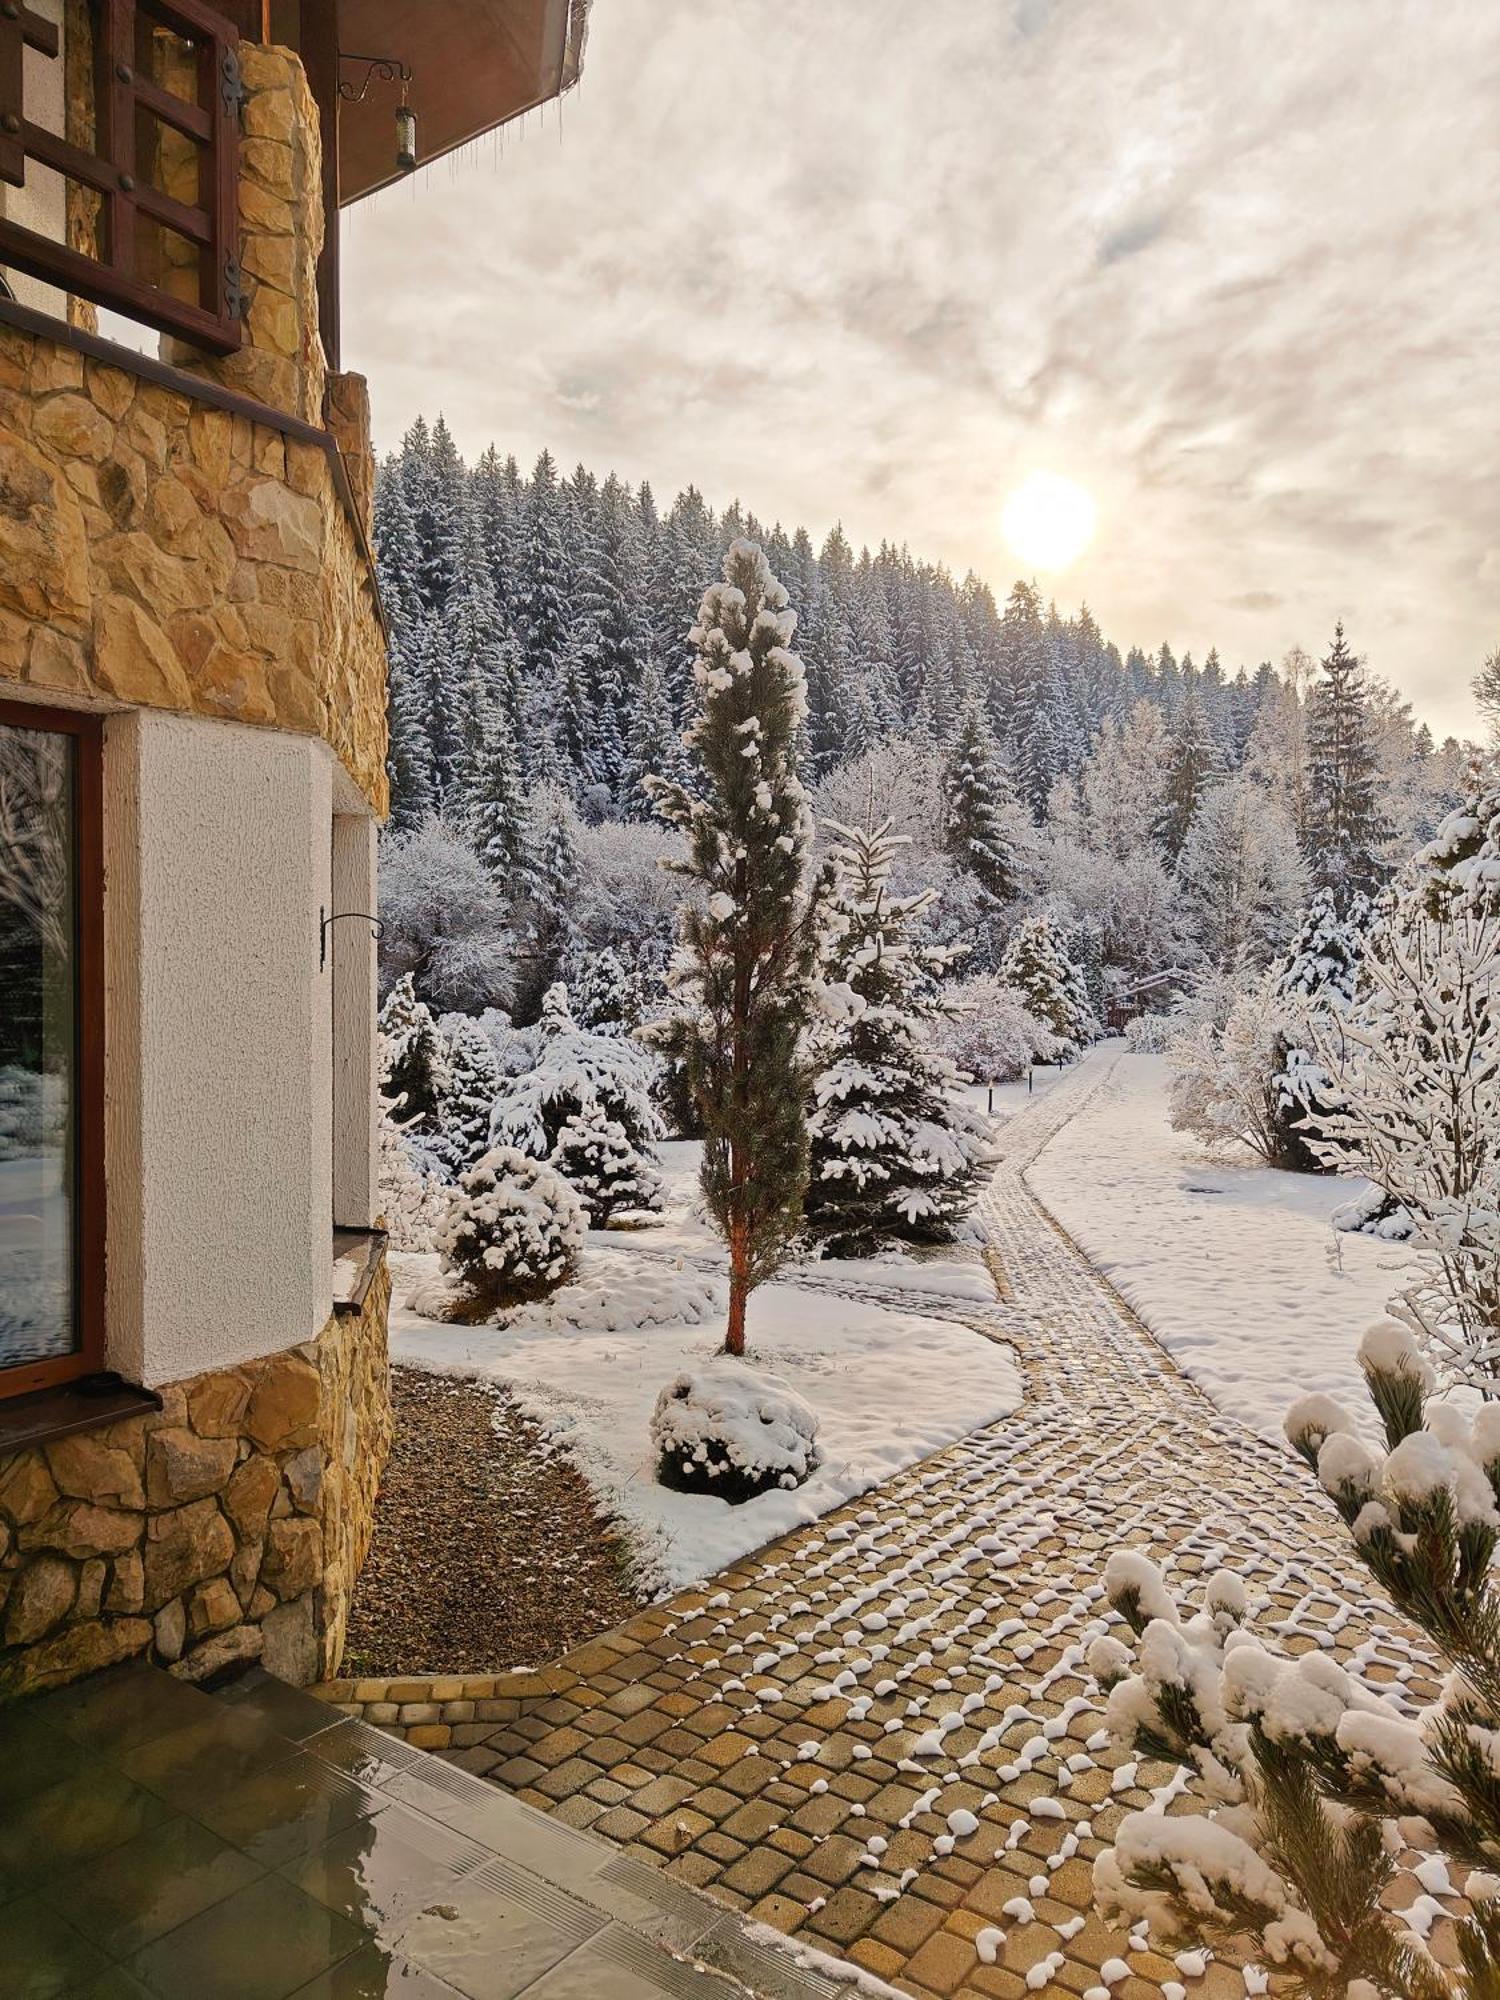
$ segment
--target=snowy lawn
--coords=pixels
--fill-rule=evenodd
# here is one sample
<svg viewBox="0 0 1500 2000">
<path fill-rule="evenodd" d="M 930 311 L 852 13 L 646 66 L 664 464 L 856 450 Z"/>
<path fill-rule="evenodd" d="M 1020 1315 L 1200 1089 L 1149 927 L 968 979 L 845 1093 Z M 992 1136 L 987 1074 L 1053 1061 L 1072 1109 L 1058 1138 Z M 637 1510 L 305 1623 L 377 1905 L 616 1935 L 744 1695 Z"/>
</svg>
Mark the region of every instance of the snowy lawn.
<svg viewBox="0 0 1500 2000">
<path fill-rule="evenodd" d="M 1164 1057 L 1120 1054 L 1107 1080 L 1044 1149 L 1026 1175 L 1037 1195 L 1133 1306 L 1182 1367 L 1221 1407 L 1261 1433 L 1280 1438 L 1283 1413 L 1294 1396 L 1317 1389 L 1332 1394 L 1358 1413 L 1369 1406 L 1354 1354 L 1365 1326 L 1379 1317 L 1412 1265 L 1403 1246 L 1331 1231 L 1331 1212 L 1369 1184 L 1351 1179 L 1294 1174 L 1216 1159 L 1168 1125 Z M 1100 1051 L 1091 1062 L 1109 1063 L 1112 1056 Z"/>
<path fill-rule="evenodd" d="M 1008 1350 L 964 1326 L 780 1283 L 762 1287 L 750 1301 L 748 1360 L 780 1377 L 818 1413 L 822 1465 L 801 1488 L 766 1493 L 735 1507 L 716 1497 L 676 1493 L 656 1483 L 649 1425 L 659 1390 L 680 1372 L 710 1359 L 723 1340 L 720 1280 L 635 1251 L 697 1227 L 677 1213 L 661 1232 L 591 1234 L 577 1281 L 503 1327 L 451 1325 L 423 1316 L 405 1303 L 440 1284 L 436 1257 L 393 1256 L 392 1359 L 402 1364 L 503 1384 L 577 1464 L 604 1508 L 632 1529 L 645 1587 L 665 1592 L 703 1579 L 790 1529 L 813 1519 L 1018 1406 L 1022 1387 Z M 890 1266 L 874 1263 L 882 1283 Z M 970 1284 L 974 1273 L 952 1265 Z"/>
</svg>

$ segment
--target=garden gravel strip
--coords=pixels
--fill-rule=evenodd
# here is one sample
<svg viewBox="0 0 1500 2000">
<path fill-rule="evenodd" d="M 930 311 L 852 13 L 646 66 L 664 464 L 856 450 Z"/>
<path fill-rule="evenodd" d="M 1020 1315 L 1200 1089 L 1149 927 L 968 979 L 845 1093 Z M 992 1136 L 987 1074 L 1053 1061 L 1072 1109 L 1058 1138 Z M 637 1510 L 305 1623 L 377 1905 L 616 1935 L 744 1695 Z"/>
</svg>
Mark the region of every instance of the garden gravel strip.
<svg viewBox="0 0 1500 2000">
<path fill-rule="evenodd" d="M 1084 1666 L 1090 1640 L 1113 1623 L 1101 1579 L 1109 1554 L 1126 1545 L 1150 1551 L 1178 1587 L 1227 1564 L 1246 1579 L 1264 1636 L 1291 1653 L 1319 1647 L 1413 1707 L 1434 1698 L 1438 1678 L 1420 1642 L 1373 1596 L 1331 1508 L 1294 1459 L 1221 1413 L 1187 1380 L 1029 1192 L 1023 1170 L 1113 1071 L 1114 1051 L 1099 1051 L 1003 1128 L 1004 1159 L 979 1206 L 1001 1292 L 993 1307 L 902 1294 L 902 1302 L 1010 1345 L 1026 1374 L 1023 1407 L 735 1565 L 712 1582 L 642 1612 L 526 1681 L 494 1682 L 488 1716 L 452 1724 L 448 1756 L 542 1808 L 806 1945 L 837 1954 L 921 2000 L 1012 2000 L 1039 1991 L 1143 2000 L 1177 1984 L 1194 2000 L 1235 2000 L 1262 1987 L 1231 1963 L 1176 1963 L 1104 1923 L 1091 1908 L 1091 1863 L 1130 1809 L 1194 1810 L 1196 1800 L 1176 1768 L 1122 1756 L 1103 1736 L 1103 1700 Z M 400 1730 L 391 1690 L 338 1682 L 324 1693 Z M 1394 1907 L 1415 1904 L 1419 1885 L 1403 1874 Z M 1438 1921 L 1432 1946 L 1449 1954 L 1451 1925 Z"/>
<path fill-rule="evenodd" d="M 486 1386 L 399 1367 L 391 1371 L 397 1433 L 378 1496 L 372 1545 L 351 1606 L 344 1671 L 368 1676 L 485 1674 L 557 1658 L 584 1639 L 627 1618 L 639 1605 L 625 1577 L 629 1549 L 600 1517 L 588 1487 L 565 1454 L 552 1450 L 508 1395 Z"/>
</svg>

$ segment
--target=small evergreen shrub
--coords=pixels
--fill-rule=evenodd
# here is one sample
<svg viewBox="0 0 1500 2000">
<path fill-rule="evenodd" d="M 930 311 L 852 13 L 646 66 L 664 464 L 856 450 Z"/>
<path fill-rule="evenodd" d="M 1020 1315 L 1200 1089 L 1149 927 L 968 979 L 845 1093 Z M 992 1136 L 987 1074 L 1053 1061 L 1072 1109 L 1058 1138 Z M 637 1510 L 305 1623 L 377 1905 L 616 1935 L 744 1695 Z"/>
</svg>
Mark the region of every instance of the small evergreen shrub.
<svg viewBox="0 0 1500 2000">
<path fill-rule="evenodd" d="M 650 1432 L 658 1455 L 658 1482 L 677 1491 L 709 1494 L 737 1505 L 771 1489 L 789 1490 L 803 1484 L 820 1463 L 816 1412 L 780 1378 L 723 1356 L 714 1363 L 682 1373 L 659 1392 Z"/>
<path fill-rule="evenodd" d="M 577 1194 L 554 1169 L 513 1149 L 496 1148 L 460 1175 L 447 1215 L 433 1237 L 445 1271 L 458 1277 L 475 1305 L 485 1307 L 513 1305 L 546 1297 L 569 1277 L 584 1237 L 585 1213 Z"/>
<path fill-rule="evenodd" d="M 662 1206 L 662 1182 L 651 1163 L 636 1150 L 623 1127 L 608 1116 L 598 1101 L 592 1101 L 570 1116 L 562 1128 L 549 1162 L 577 1193 L 593 1226 L 602 1226 L 614 1215 L 626 1211 L 655 1210 Z"/>
</svg>

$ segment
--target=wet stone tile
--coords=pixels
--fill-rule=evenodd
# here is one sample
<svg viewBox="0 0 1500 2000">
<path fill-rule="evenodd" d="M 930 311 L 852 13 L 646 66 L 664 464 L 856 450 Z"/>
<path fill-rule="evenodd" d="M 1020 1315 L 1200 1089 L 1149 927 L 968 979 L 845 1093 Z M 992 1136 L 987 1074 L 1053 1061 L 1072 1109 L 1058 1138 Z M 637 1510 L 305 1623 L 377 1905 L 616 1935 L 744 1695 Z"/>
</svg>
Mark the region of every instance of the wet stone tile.
<svg viewBox="0 0 1500 2000">
<path fill-rule="evenodd" d="M 43 1883 L 43 1898 L 113 1958 L 125 1958 L 256 1879 L 263 1872 L 257 1864 L 198 1823 L 179 1816 L 110 1851 L 103 1865 L 90 1862 Z"/>
<path fill-rule="evenodd" d="M 187 1996 L 212 1996 L 212 2000 L 283 2000 L 361 1946 L 366 1933 L 279 1876 L 267 1875 L 186 1923 L 131 1958 L 127 1968 L 160 2000 L 187 2000 Z"/>
</svg>

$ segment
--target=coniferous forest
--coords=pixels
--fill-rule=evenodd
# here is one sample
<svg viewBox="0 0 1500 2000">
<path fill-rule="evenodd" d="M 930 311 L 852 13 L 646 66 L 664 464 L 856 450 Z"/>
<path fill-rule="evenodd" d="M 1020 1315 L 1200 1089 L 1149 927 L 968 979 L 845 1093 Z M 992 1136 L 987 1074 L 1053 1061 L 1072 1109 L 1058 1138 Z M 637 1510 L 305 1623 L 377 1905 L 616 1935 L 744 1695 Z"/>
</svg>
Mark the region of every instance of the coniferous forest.
<svg viewBox="0 0 1500 2000">
<path fill-rule="evenodd" d="M 467 466 L 441 417 L 416 423 L 382 468 L 375 505 L 380 581 L 392 634 L 391 735 L 392 819 L 384 865 L 388 982 L 406 971 L 438 1006 L 472 1010 L 495 1004 L 532 1020 L 552 978 L 581 978 L 608 949 L 645 1010 L 672 947 L 676 890 L 656 866 L 672 847 L 648 800 L 648 778 L 682 778 L 696 609 L 735 537 L 757 541 L 789 593 L 808 692 L 799 763 L 820 824 L 890 822 L 901 839 L 897 887 L 935 891 L 923 921 L 931 939 L 960 944 L 968 976 L 997 968 L 1020 919 L 1045 912 L 1088 981 L 1097 1013 L 1112 994 L 1125 1013 L 1170 1003 L 1190 980 L 1268 963 L 1290 942 L 1311 893 L 1370 894 L 1456 800 L 1466 746 L 1434 740 L 1341 629 L 1275 663 L 1175 653 L 1168 638 L 1104 634 L 1085 604 L 1065 613 L 1025 577 L 1002 590 L 890 544 L 856 550 L 837 525 L 817 547 L 805 528 L 763 523 L 737 500 L 717 513 L 693 487 L 669 501 L 582 466 L 565 475 L 545 451 L 527 474 L 493 447 Z"/>
</svg>

